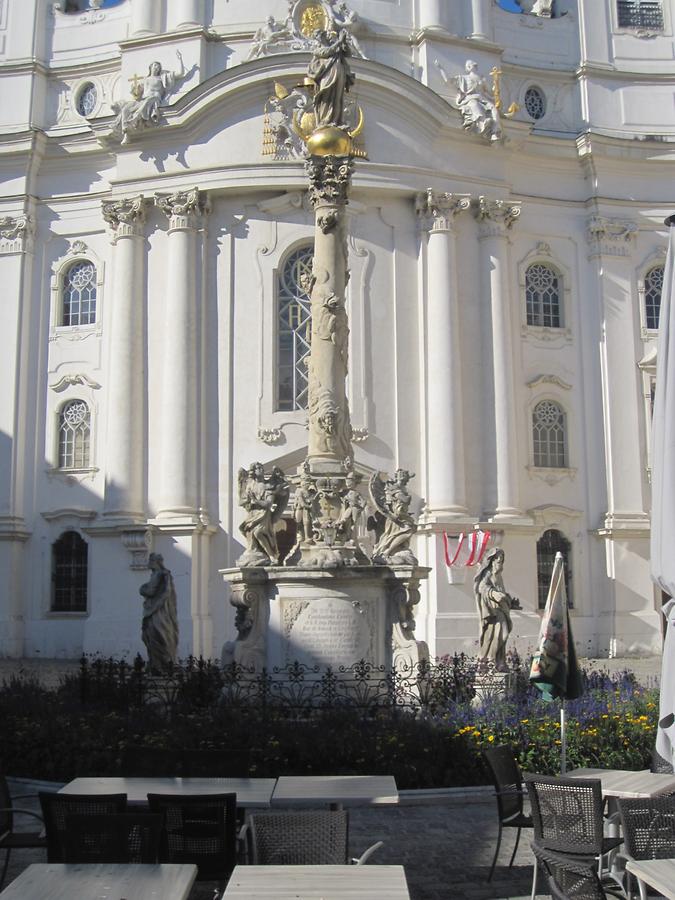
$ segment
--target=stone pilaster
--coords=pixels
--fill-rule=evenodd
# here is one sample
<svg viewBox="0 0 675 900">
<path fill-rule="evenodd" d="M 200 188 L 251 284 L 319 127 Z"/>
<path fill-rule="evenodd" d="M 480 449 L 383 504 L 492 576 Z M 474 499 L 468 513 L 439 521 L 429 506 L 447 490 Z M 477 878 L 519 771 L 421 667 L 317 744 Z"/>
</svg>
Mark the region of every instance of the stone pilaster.
<svg viewBox="0 0 675 900">
<path fill-rule="evenodd" d="M 489 12 L 488 5 L 491 0 L 471 0 L 472 31 L 470 35 L 471 39 L 478 40 L 488 40 L 489 36 L 488 32 L 489 26 Z"/>
<path fill-rule="evenodd" d="M 509 291 L 508 233 L 520 215 L 520 203 L 478 197 L 474 210 L 479 227 L 482 285 L 483 294 L 489 296 L 491 315 L 494 402 L 494 418 L 497 482 L 497 506 L 494 517 L 496 521 L 523 517 L 519 502 L 518 434 L 516 415 L 517 410 L 513 367 L 513 341 Z"/>
<path fill-rule="evenodd" d="M 109 330 L 107 380 L 108 384 L 107 397 L 106 470 L 104 512 L 109 516 L 132 520 L 143 518 L 145 511 L 145 457 L 147 442 L 146 426 L 145 317 L 145 260 L 144 229 L 146 199 L 140 195 L 134 198 L 105 202 L 102 207 L 103 217 L 109 226 L 113 248 L 113 274 L 112 299 L 109 309 Z"/>
<path fill-rule="evenodd" d="M 197 27 L 204 24 L 204 0 L 171 0 L 167 5 L 168 25 L 169 30 L 183 29 Z"/>
<path fill-rule="evenodd" d="M 444 4 L 443 0 L 420 0 L 419 9 L 419 29 L 441 29 L 445 30 L 445 26 L 443 23 L 443 8 Z"/>
<path fill-rule="evenodd" d="M 131 13 L 131 36 L 137 36 L 147 34 L 158 33 L 160 29 L 161 4 L 156 0 L 132 0 Z"/>
<path fill-rule="evenodd" d="M 434 192 L 430 190 L 416 198 L 416 210 L 420 226 L 427 234 L 425 285 L 427 316 L 426 364 L 427 402 L 427 450 L 428 468 L 426 489 L 427 507 L 430 513 L 441 518 L 466 516 L 462 402 L 462 372 L 460 348 L 455 221 L 456 216 L 470 207 L 469 195 Z"/>
<path fill-rule="evenodd" d="M 164 312 L 163 368 L 161 408 L 157 418 L 162 459 L 159 482 L 158 517 L 195 516 L 198 508 L 197 421 L 199 390 L 199 342 L 200 304 L 198 295 L 199 269 L 198 237 L 204 228 L 208 206 L 206 195 L 196 188 L 156 197 L 156 203 L 169 219 L 167 266 L 167 288 Z"/>
</svg>

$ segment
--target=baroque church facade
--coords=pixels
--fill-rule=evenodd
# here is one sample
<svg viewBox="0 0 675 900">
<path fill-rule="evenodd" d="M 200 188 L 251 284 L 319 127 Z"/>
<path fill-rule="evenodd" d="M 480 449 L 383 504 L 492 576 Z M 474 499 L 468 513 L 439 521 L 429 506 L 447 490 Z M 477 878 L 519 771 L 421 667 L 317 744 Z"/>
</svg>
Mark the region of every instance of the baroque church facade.
<svg viewBox="0 0 675 900">
<path fill-rule="evenodd" d="M 482 528 L 506 551 L 505 586 L 519 600 L 512 641 L 523 652 L 535 643 L 555 551 L 563 551 L 576 641 L 581 655 L 631 655 L 661 650 L 660 597 L 649 579 L 650 419 L 655 386 L 656 338 L 666 245 L 665 217 L 674 211 L 667 190 L 675 131 L 672 79 L 675 0 L 350 0 L 104 0 L 14 3 L 0 0 L 0 321 L 2 325 L 0 428 L 0 656 L 76 657 L 83 652 L 128 657 L 141 650 L 139 585 L 146 580 L 148 551 L 161 553 L 177 588 L 181 655 L 217 656 L 236 630 L 223 575 L 242 552 L 236 472 L 255 460 L 281 468 L 295 485 L 307 448 L 307 359 L 311 322 L 307 285 L 314 229 L 300 138 L 310 90 L 304 77 L 317 29 L 348 30 L 356 82 L 350 105 L 358 157 L 349 204 L 349 395 L 356 471 L 363 487 L 372 473 L 407 468 L 419 520 L 415 554 L 431 570 L 415 613 L 417 632 L 434 656 L 476 649 L 478 626 L 470 568 L 446 567 L 443 537 Z M 280 522 L 279 544 L 289 550 L 295 524 L 290 505 Z"/>
</svg>

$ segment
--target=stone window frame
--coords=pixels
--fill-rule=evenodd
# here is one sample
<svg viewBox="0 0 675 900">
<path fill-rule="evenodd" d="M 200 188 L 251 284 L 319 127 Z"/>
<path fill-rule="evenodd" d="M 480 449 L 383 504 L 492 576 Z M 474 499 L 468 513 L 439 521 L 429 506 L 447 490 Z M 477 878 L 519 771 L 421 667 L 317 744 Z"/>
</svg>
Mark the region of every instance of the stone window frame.
<svg viewBox="0 0 675 900">
<path fill-rule="evenodd" d="M 570 270 L 553 252 L 549 244 L 542 239 L 518 263 L 518 289 L 521 307 L 521 337 L 538 343 L 563 342 L 571 343 L 573 339 L 573 331 L 568 323 L 572 320 L 572 294 L 571 290 L 572 278 Z M 560 305 L 562 325 L 558 327 L 528 325 L 527 320 L 526 271 L 534 264 L 546 265 L 557 273 L 561 282 Z"/>
<path fill-rule="evenodd" d="M 61 336 L 75 338 L 89 334 L 101 335 L 103 318 L 105 263 L 93 250 L 79 241 L 75 241 L 71 249 L 52 264 L 52 272 L 50 282 L 50 315 L 49 338 L 55 340 Z M 65 277 L 71 266 L 82 262 L 93 263 L 96 273 L 96 313 L 94 322 L 86 325 L 61 325 L 63 317 Z"/>
<path fill-rule="evenodd" d="M 577 469 L 573 464 L 576 457 L 573 438 L 575 432 L 575 418 L 570 398 L 564 396 L 562 392 L 571 390 L 571 386 L 555 376 L 542 376 L 527 385 L 532 392 L 526 407 L 528 459 L 529 463 L 526 468 L 529 476 L 543 481 L 551 487 L 566 479 L 575 480 Z M 535 465 L 534 435 L 533 422 L 534 410 L 541 401 L 549 401 L 559 405 L 565 416 L 565 434 L 566 466 L 562 467 L 544 466 Z"/>
<path fill-rule="evenodd" d="M 45 612 L 46 618 L 63 618 L 67 619 L 87 617 L 90 613 L 91 593 L 91 566 L 90 543 L 77 525 L 64 524 L 50 543 L 50 553 L 48 570 L 49 584 L 49 589 L 46 593 L 47 605 Z M 84 544 L 87 550 L 85 596 L 84 608 L 72 609 L 57 609 L 54 605 L 54 592 L 55 588 L 54 570 L 55 556 L 54 549 L 56 545 L 63 537 L 70 533 L 76 534 Z"/>
<path fill-rule="evenodd" d="M 567 412 L 563 404 L 556 399 L 548 398 L 540 398 L 533 407 L 530 423 L 532 429 L 533 461 L 534 467 L 545 469 L 567 469 L 569 461 L 569 448 Z M 559 421 L 545 427 L 546 441 L 546 453 L 542 454 L 547 459 L 555 457 L 553 465 L 547 462 L 537 461 L 537 452 L 535 436 L 537 410 L 544 404 L 548 404 L 551 409 L 556 408 L 555 415 L 559 417 Z M 562 455 L 562 464 L 557 460 L 558 455 Z"/>
<path fill-rule="evenodd" d="M 72 86 L 70 92 L 70 103 L 71 111 L 79 122 L 86 123 L 100 115 L 104 102 L 104 89 L 100 79 L 95 76 L 86 76 L 77 80 Z M 89 84 L 93 85 L 97 93 L 97 97 L 95 105 L 92 111 L 86 116 L 81 113 L 78 108 L 78 104 L 80 95 Z"/>
<path fill-rule="evenodd" d="M 646 279 L 649 273 L 654 269 L 660 266 L 665 268 L 666 256 L 666 249 L 665 247 L 655 249 L 644 258 L 637 270 L 636 275 L 637 290 L 640 322 L 640 336 L 643 341 L 648 341 L 656 339 L 659 329 L 647 328 L 646 296 Z"/>
<path fill-rule="evenodd" d="M 637 25 L 619 25 L 619 4 L 618 0 L 614 0 L 611 4 L 612 29 L 615 33 L 635 36 L 641 38 L 646 38 L 658 35 L 668 35 L 671 33 L 670 12 L 668 3 L 664 3 L 664 0 L 659 0 L 662 16 L 662 27 L 656 30 L 652 27 Z"/>
<path fill-rule="evenodd" d="M 93 395 L 93 389 L 87 385 L 78 384 L 76 390 L 66 387 L 66 395 L 59 399 L 48 418 L 46 445 L 48 449 L 47 458 L 47 475 L 52 476 L 58 476 L 70 484 L 92 478 L 99 472 L 99 468 L 95 464 L 97 448 L 96 440 L 99 409 Z M 75 400 L 80 400 L 87 405 L 89 413 L 89 453 L 88 466 L 84 467 L 67 468 L 61 467 L 59 454 L 60 446 L 60 425 L 62 412 L 68 404 Z"/>
<path fill-rule="evenodd" d="M 307 409 L 297 409 L 283 410 L 279 408 L 279 397 L 278 393 L 279 385 L 279 307 L 281 278 L 289 259 L 297 252 L 304 249 L 313 251 L 314 240 L 295 241 L 283 251 L 274 270 L 274 290 L 273 294 L 274 312 L 274 376 L 273 399 L 273 413 L 283 415 L 300 415 L 307 416 Z"/>
<path fill-rule="evenodd" d="M 57 435 L 57 467 L 64 472 L 78 472 L 90 470 L 91 454 L 91 409 L 85 400 L 79 397 L 70 397 L 60 404 L 58 416 Z M 64 429 L 63 419 L 65 412 L 70 406 L 82 403 L 86 408 L 86 415 L 81 422 L 74 427 L 70 426 L 70 430 L 75 434 L 79 429 L 83 434 L 85 425 L 87 433 L 86 451 L 86 464 L 80 465 L 64 465 L 62 437 Z M 77 455 L 75 448 L 77 443 L 77 438 L 74 439 L 73 454 L 74 461 Z"/>
<path fill-rule="evenodd" d="M 520 102 L 522 108 L 531 123 L 536 127 L 545 121 L 549 112 L 550 106 L 549 98 L 545 89 L 538 83 L 533 81 L 529 81 L 522 87 L 522 96 Z M 534 118 L 527 109 L 526 104 L 526 94 L 532 89 L 538 91 L 542 98 L 544 110 L 542 115 L 538 118 Z"/>
</svg>

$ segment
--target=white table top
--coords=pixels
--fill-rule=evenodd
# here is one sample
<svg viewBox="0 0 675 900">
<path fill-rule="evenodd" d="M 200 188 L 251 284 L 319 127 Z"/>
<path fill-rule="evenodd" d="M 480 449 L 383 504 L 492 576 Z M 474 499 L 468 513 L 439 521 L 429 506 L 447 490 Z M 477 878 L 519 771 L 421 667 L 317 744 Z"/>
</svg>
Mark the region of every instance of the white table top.
<svg viewBox="0 0 675 900">
<path fill-rule="evenodd" d="M 675 775 L 654 773 L 647 771 L 610 770 L 595 768 L 580 768 L 568 773 L 569 777 L 592 778 L 597 778 L 601 779 L 603 796 L 621 798 L 646 798 L 675 792 Z"/>
<path fill-rule="evenodd" d="M 359 897 L 368 900 L 409 900 L 409 894 L 403 866 L 363 865 L 331 866 L 327 865 L 307 866 L 236 866 L 223 896 L 223 900 L 302 900 L 354 900 Z"/>
<path fill-rule="evenodd" d="M 661 893 L 664 897 L 675 900 L 675 859 L 659 859 L 655 860 L 627 860 L 626 865 L 627 870 Z"/>
<path fill-rule="evenodd" d="M 314 806 L 326 804 L 339 804 L 343 806 L 357 806 L 383 804 L 397 804 L 399 800 L 397 787 L 393 776 L 280 776 L 272 797 L 272 806 Z"/>
<path fill-rule="evenodd" d="M 58 793 L 73 794 L 86 794 L 125 793 L 130 804 L 147 803 L 147 793 L 162 793 L 182 795 L 237 792 L 237 805 L 243 808 L 269 808 L 276 780 L 273 778 L 180 778 L 160 777 L 156 778 L 96 777 L 75 778 L 63 787 Z"/>
<path fill-rule="evenodd" d="M 79 898 L 90 898 L 98 900 L 187 900 L 197 874 L 197 867 L 191 864 L 125 865 L 99 864 L 47 864 L 30 864 L 0 895 L 3 900 L 75 900 Z"/>
</svg>

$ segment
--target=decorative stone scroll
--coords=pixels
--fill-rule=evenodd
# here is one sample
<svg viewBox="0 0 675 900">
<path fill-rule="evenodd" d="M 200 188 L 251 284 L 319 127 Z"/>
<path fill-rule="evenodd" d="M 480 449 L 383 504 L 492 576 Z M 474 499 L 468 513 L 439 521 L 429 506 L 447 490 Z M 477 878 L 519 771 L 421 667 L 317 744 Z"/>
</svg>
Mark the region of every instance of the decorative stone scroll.
<svg viewBox="0 0 675 900">
<path fill-rule="evenodd" d="M 461 212 L 468 210 L 472 204 L 470 195 L 457 194 L 445 192 L 439 192 L 429 189 L 425 192 L 418 194 L 415 202 L 417 218 L 421 228 L 428 231 L 448 231 L 452 230 L 454 219 Z"/>
<path fill-rule="evenodd" d="M 597 215 L 590 217 L 587 223 L 587 234 L 589 258 L 601 255 L 626 257 L 630 255 L 630 245 L 638 230 L 637 224 L 629 220 L 609 218 Z"/>
<path fill-rule="evenodd" d="M 113 236 L 113 242 L 119 237 L 123 236 L 140 234 L 145 221 L 146 208 L 149 201 L 142 194 L 137 197 L 111 201 L 103 201 L 102 206 L 102 216 L 111 229 Z"/>
<path fill-rule="evenodd" d="M 510 229 L 520 216 L 521 212 L 521 203 L 503 200 L 491 199 L 484 196 L 480 196 L 473 207 L 475 216 L 481 228 L 481 235 L 485 236 L 494 233 L 501 235 Z"/>
<path fill-rule="evenodd" d="M 23 214 L 15 216 L 0 216 L 0 254 L 18 253 L 32 250 L 32 241 L 34 230 L 33 222 L 30 216 Z"/>
</svg>

